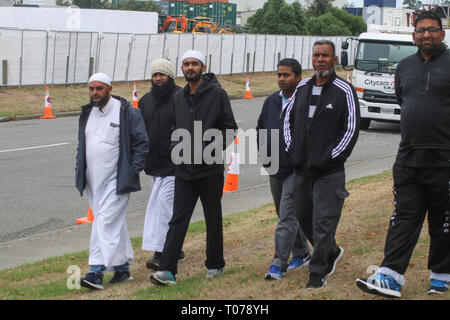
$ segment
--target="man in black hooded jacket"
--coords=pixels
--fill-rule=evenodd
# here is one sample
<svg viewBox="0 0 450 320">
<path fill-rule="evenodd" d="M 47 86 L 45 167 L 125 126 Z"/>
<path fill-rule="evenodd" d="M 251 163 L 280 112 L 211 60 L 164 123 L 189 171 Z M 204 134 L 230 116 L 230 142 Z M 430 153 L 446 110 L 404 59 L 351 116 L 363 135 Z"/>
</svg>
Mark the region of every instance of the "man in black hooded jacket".
<svg viewBox="0 0 450 320">
<path fill-rule="evenodd" d="M 143 116 L 149 140 L 149 148 L 146 158 L 144 170 L 152 185 L 152 191 L 147 206 L 143 232 L 142 249 L 154 252 L 153 257 L 146 261 L 146 268 L 158 270 L 160 258 L 173 212 L 174 189 L 175 179 L 175 167 L 170 158 L 171 134 L 171 121 L 175 94 L 183 89 L 175 84 L 175 71 L 172 63 L 165 59 L 155 59 L 151 65 L 151 75 L 152 89 L 141 98 L 138 104 Z M 184 253 L 181 251 L 179 259 L 184 259 Z"/>
<path fill-rule="evenodd" d="M 151 282 L 158 285 L 176 284 L 178 254 L 181 250 L 191 217 L 197 201 L 199 197 L 203 206 L 207 232 L 206 245 L 206 258 L 205 265 L 208 270 L 206 277 L 210 278 L 222 275 L 225 262 L 223 255 L 223 241 L 221 200 L 224 182 L 224 169 L 223 160 L 218 161 L 227 144 L 233 142 L 237 127 L 227 94 L 221 87 L 213 73 L 204 74 L 206 67 L 203 55 L 197 51 L 187 51 L 182 57 L 182 70 L 188 83 L 184 90 L 176 93 L 174 98 L 173 127 L 172 141 L 177 141 L 177 134 L 188 133 L 172 148 L 172 161 L 176 164 L 174 210 L 167 235 L 160 263 L 160 270 L 150 277 Z M 205 155 L 214 141 L 207 143 L 209 133 L 221 133 L 222 140 L 219 155 L 211 153 L 215 160 L 210 162 Z"/>
</svg>

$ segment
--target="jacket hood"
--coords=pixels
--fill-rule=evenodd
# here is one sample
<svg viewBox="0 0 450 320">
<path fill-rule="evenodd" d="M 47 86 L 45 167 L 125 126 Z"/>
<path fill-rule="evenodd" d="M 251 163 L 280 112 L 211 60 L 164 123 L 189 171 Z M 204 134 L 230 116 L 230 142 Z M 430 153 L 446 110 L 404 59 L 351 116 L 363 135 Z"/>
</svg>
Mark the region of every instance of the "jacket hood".
<svg viewBox="0 0 450 320">
<path fill-rule="evenodd" d="M 221 87 L 221 86 L 215 74 L 213 73 L 206 73 L 202 75 L 202 82 L 195 95 L 199 95 L 210 90 L 211 89 L 216 86 Z M 186 95 L 189 95 L 189 84 L 188 84 L 184 87 L 184 91 Z"/>
</svg>

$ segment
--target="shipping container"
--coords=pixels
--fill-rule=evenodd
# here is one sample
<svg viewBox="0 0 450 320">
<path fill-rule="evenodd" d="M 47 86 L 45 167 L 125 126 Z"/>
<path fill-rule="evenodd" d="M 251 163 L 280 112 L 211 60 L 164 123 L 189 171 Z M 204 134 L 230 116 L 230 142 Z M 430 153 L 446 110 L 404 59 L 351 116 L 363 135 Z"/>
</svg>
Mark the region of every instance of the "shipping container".
<svg viewBox="0 0 450 320">
<path fill-rule="evenodd" d="M 233 3 L 214 2 L 210 2 L 208 6 L 208 17 L 211 17 L 220 26 L 236 26 L 236 16 L 237 12 L 236 9 L 237 5 Z"/>
</svg>

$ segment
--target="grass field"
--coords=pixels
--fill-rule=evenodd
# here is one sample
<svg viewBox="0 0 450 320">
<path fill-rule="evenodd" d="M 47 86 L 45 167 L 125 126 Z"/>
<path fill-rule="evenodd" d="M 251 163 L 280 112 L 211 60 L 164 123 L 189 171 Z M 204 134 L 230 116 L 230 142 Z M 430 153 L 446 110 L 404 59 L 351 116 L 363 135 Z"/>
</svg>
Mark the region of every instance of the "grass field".
<svg viewBox="0 0 450 320">
<path fill-rule="evenodd" d="M 16 87 L 4 88 L 0 87 L 0 117 L 7 117 L 13 119 L 23 115 L 42 115 L 44 110 L 45 102 L 45 88 L 42 86 L 34 86 L 32 87 Z M 49 87 L 51 102 L 52 113 L 81 111 L 80 107 L 89 102 L 89 98 L 87 84 L 82 85 L 61 85 Z M 250 74 L 249 76 L 252 95 L 256 97 L 267 95 L 279 89 L 276 80 L 276 73 L 260 73 Z M 246 77 L 241 74 L 218 76 L 219 81 L 228 94 L 231 99 L 237 99 L 242 98 L 245 94 Z M 119 82 L 113 84 L 113 94 L 121 96 L 132 101 L 133 86 L 133 82 Z M 138 97 L 140 97 L 150 90 L 151 85 L 150 81 L 140 81 L 136 82 Z M 176 83 L 181 86 L 185 86 L 186 82 L 183 78 L 177 78 Z M 306 69 L 303 73 L 303 78 L 312 76 L 312 71 Z M 347 73 L 344 71 L 338 71 L 339 75 L 345 78 Z"/>
<path fill-rule="evenodd" d="M 226 262 L 225 274 L 221 277 L 214 279 L 203 278 L 206 272 L 204 265 L 205 253 L 205 227 L 204 222 L 191 223 L 183 248 L 186 254 L 186 259 L 179 263 L 179 273 L 177 277 L 177 285 L 169 287 L 156 287 L 149 282 L 150 271 L 146 269 L 145 262 L 152 254 L 141 250 L 141 238 L 133 238 L 132 242 L 135 252 L 135 260 L 131 266 L 131 270 L 134 280 L 118 285 L 105 284 L 112 276 L 111 272 L 105 275 L 103 291 L 90 291 L 84 288 L 78 289 L 68 289 L 67 282 L 69 275 L 67 271 L 70 266 L 80 267 L 82 277 L 88 270 L 88 251 L 53 258 L 11 269 L 0 271 L 0 299 L 40 299 L 109 300 L 119 299 L 136 300 L 149 299 L 186 300 L 283 300 L 376 300 L 385 298 L 366 294 L 356 288 L 355 279 L 359 277 L 368 277 L 366 271 L 369 266 L 379 264 L 383 257 L 383 248 L 389 219 L 393 211 L 392 179 L 391 171 L 382 174 L 353 181 L 347 184 L 350 195 L 346 200 L 336 237 L 338 243 L 345 251 L 343 258 L 338 264 L 335 273 L 327 279 L 327 284 L 325 288 L 312 291 L 305 289 L 308 278 L 308 268 L 287 272 L 283 281 L 268 281 L 263 279 L 273 257 L 274 247 L 273 236 L 277 220 L 273 205 L 269 204 L 256 209 L 224 217 L 224 250 Z M 429 241 L 426 222 L 418 243 L 413 254 L 409 268 L 405 275 L 406 283 L 402 291 L 403 300 L 449 300 L 450 294 L 427 296 L 429 272 L 427 268 L 427 256 Z"/>
</svg>

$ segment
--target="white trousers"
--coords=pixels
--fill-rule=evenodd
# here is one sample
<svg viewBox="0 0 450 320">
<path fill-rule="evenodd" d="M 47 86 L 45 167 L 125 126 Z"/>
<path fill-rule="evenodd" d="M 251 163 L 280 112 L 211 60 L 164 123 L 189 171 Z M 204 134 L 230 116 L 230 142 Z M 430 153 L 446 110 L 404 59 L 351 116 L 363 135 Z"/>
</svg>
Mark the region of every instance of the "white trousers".
<svg viewBox="0 0 450 320">
<path fill-rule="evenodd" d="M 103 197 L 102 201 L 95 201 L 98 199 L 93 199 L 92 195 L 87 187 L 87 193 L 89 201 L 94 217 L 90 239 L 89 260 L 89 265 L 102 265 L 106 267 L 105 271 L 112 272 L 114 266 L 119 266 L 132 261 L 134 257 L 133 249 L 131 243 L 126 224 L 127 205 L 131 194 L 119 195 L 112 193 Z"/>
<path fill-rule="evenodd" d="M 143 232 L 142 250 L 162 252 L 165 244 L 166 237 L 169 227 L 169 223 L 173 214 L 175 176 L 157 177 L 149 176 L 150 182 L 153 185 L 147 208 Z"/>
</svg>

